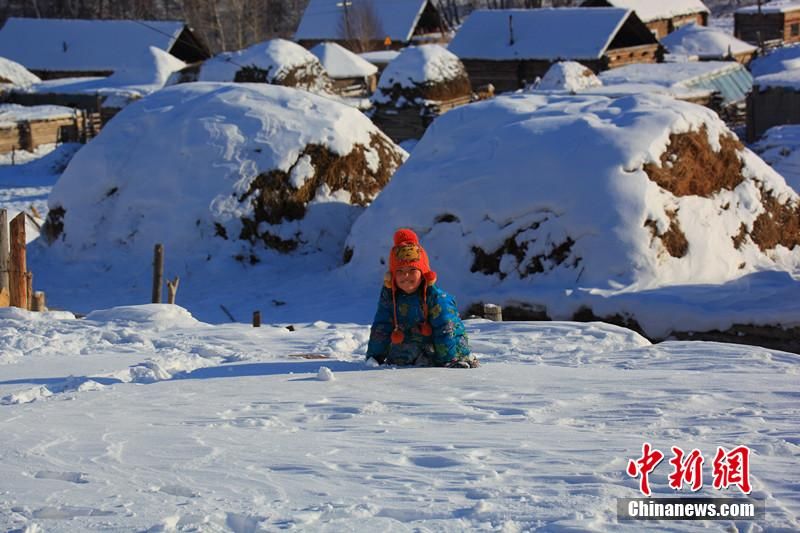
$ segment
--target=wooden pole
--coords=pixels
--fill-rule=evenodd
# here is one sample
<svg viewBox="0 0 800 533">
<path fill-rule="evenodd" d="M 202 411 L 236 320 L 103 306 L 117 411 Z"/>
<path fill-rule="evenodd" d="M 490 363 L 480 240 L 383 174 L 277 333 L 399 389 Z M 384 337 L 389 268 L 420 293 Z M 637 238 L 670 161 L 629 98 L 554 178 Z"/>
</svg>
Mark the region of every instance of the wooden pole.
<svg viewBox="0 0 800 533">
<path fill-rule="evenodd" d="M 484 318 L 494 321 L 503 321 L 502 314 L 502 310 L 501 306 L 489 303 L 484 304 Z"/>
<path fill-rule="evenodd" d="M 261 314 L 259 310 L 253 312 L 253 327 L 260 327 L 261 325 Z"/>
<path fill-rule="evenodd" d="M 33 297 L 33 273 L 29 271 L 25 271 L 26 289 L 26 309 L 31 310 L 32 303 Z"/>
<path fill-rule="evenodd" d="M 11 221 L 10 228 L 10 266 L 9 270 L 10 300 L 12 306 L 27 309 L 27 282 L 25 274 L 27 270 L 26 265 L 26 250 L 25 223 L 26 217 L 24 213 L 20 213 Z"/>
<path fill-rule="evenodd" d="M 162 299 L 163 272 L 164 266 L 164 249 L 162 244 L 156 244 L 154 252 L 153 272 L 152 303 L 161 303 Z"/>
<path fill-rule="evenodd" d="M 180 281 L 177 275 L 173 281 L 167 280 L 168 296 L 168 304 L 175 304 L 177 290 L 178 290 L 179 281 Z"/>
<path fill-rule="evenodd" d="M 0 212 L 0 290 L 4 289 L 9 290 L 9 258 L 10 250 L 9 237 L 8 214 L 7 209 L 2 209 Z"/>
<path fill-rule="evenodd" d="M 46 299 L 44 291 L 36 291 L 33 295 L 33 301 L 31 305 L 31 310 L 37 312 L 44 312 L 46 309 Z"/>
</svg>

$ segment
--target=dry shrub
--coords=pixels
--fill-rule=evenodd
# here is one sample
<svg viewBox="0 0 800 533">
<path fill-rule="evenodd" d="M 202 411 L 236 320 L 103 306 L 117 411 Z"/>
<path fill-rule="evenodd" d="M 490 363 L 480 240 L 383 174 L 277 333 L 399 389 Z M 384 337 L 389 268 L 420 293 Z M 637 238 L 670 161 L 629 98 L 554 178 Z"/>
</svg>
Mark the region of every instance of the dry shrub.
<svg viewBox="0 0 800 533">
<path fill-rule="evenodd" d="M 394 148 L 390 141 L 376 132 L 370 135 L 370 148 L 378 152 L 381 163 L 375 174 L 370 170 L 367 162 L 365 146 L 357 144 L 349 154 L 341 156 L 330 151 L 326 145 L 309 144 L 298 157 L 298 161 L 304 156 L 308 156 L 315 171 L 314 176 L 310 178 L 297 190 L 289 184 L 289 177 L 294 167 L 287 172 L 276 170 L 261 174 L 253 180 L 247 192 L 239 197 L 240 202 L 251 201 L 254 210 L 252 218 L 242 217 L 242 230 L 238 238 L 254 243 L 261 241 L 266 246 L 282 252 L 293 251 L 299 244 L 299 239 L 284 240 L 268 232 L 260 233 L 257 228 L 262 221 L 274 225 L 282 222 L 302 219 L 305 215 L 308 202 L 314 198 L 318 188 L 324 184 L 332 191 L 343 190 L 349 192 L 352 205 L 366 206 L 388 182 L 395 169 L 402 163 L 402 156 Z"/>
<path fill-rule="evenodd" d="M 550 270 L 566 262 L 570 257 L 570 253 L 575 241 L 568 236 L 564 242 L 553 246 L 548 253 L 535 255 L 528 260 L 527 264 L 524 263 L 529 244 L 528 240 L 518 244 L 516 237 L 521 233 L 530 229 L 537 229 L 541 223 L 535 223 L 531 226 L 520 229 L 506 239 L 499 248 L 491 252 L 487 252 L 483 249 L 476 246 L 472 248 L 473 258 L 473 263 L 471 267 L 471 272 L 480 272 L 487 275 L 498 275 L 502 280 L 508 275 L 500 270 L 500 264 L 504 255 L 512 255 L 516 260 L 517 264 L 516 269 L 521 278 Z M 568 266 L 576 268 L 582 258 L 575 258 Z"/>
<path fill-rule="evenodd" d="M 672 257 L 679 258 L 684 257 L 688 251 L 689 243 L 677 219 L 677 211 L 666 210 L 667 215 L 670 220 L 670 224 L 666 232 L 659 234 L 656 222 L 649 219 L 645 221 L 644 226 L 649 228 L 654 238 L 660 238 L 667 251 Z"/>
<path fill-rule="evenodd" d="M 326 71 L 317 62 L 309 62 L 283 72 L 279 71 L 271 75 L 271 67 L 264 69 L 253 65 L 244 67 L 237 71 L 234 78 L 234 82 L 241 83 L 265 83 L 314 91 L 332 92 L 332 82 Z"/>
<path fill-rule="evenodd" d="M 738 154 L 743 148 L 741 142 L 732 135 L 727 134 L 720 137 L 721 148 L 719 152 L 713 150 L 708 140 L 707 129 L 704 125 L 699 132 L 672 134 L 668 148 L 661 156 L 660 166 L 653 163 L 644 164 L 644 170 L 652 181 L 677 196 L 685 196 L 694 195 L 708 197 L 721 190 L 732 190 L 745 180 L 742 174 L 743 164 Z"/>
<path fill-rule="evenodd" d="M 782 204 L 769 192 L 761 188 L 762 204 L 766 210 L 754 222 L 750 236 L 763 252 L 772 249 L 781 244 L 790 250 L 800 244 L 800 204 L 796 201 Z"/>
</svg>

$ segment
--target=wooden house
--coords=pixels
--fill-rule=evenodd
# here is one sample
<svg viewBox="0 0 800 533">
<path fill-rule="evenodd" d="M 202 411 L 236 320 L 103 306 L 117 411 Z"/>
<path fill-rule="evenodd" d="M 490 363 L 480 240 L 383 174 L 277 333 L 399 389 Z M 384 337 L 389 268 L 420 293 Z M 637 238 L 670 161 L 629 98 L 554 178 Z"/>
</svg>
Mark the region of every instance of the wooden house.
<svg viewBox="0 0 800 533">
<path fill-rule="evenodd" d="M 719 29 L 690 24 L 682 27 L 661 39 L 661 43 L 667 53 L 677 56 L 684 56 L 695 57 L 701 61 L 733 60 L 745 65 L 749 64 L 758 50 L 756 46 L 746 43 Z"/>
<path fill-rule="evenodd" d="M 45 106 L 27 107 L 14 104 L 1 104 L 0 109 L 0 153 L 6 153 L 16 150 L 34 151 L 40 145 L 64 142 L 76 142 L 80 140 L 81 127 L 84 120 L 83 113 L 79 110 L 57 106 Z"/>
<path fill-rule="evenodd" d="M 796 69 L 767 75 L 755 78 L 753 89 L 747 100 L 747 112 L 746 137 L 749 142 L 753 142 L 763 135 L 768 129 L 774 126 L 790 124 L 800 124 L 800 69 Z"/>
<path fill-rule="evenodd" d="M 436 3 L 430 0 L 349 0 L 344 2 L 339 0 L 310 0 L 304 12 L 294 37 L 295 41 L 308 48 L 315 46 L 322 42 L 334 42 L 358 53 L 374 50 L 397 49 L 413 44 L 437 43 L 446 42 L 448 35 L 448 25 L 437 9 Z"/>
<path fill-rule="evenodd" d="M 738 9 L 734 14 L 734 35 L 742 40 L 758 46 L 774 44 L 788 44 L 800 42 L 800 2 L 774 2 L 758 6 L 751 6 Z"/>
<path fill-rule="evenodd" d="M 582 63 L 596 73 L 608 69 L 632 63 L 651 63 L 660 60 L 661 48 L 655 37 L 631 10 L 616 8 L 560 8 L 556 9 L 506 10 L 479 10 L 472 13 L 462 26 L 448 47 L 464 63 L 474 88 L 491 83 L 498 92 L 516 90 L 544 75 L 553 63 L 560 61 L 574 61 Z"/>
<path fill-rule="evenodd" d="M 376 90 L 378 76 L 378 67 L 350 51 L 335 43 L 320 43 L 309 51 L 319 59 L 323 67 L 327 72 L 332 81 L 333 91 L 343 96 L 354 97 L 368 96 Z"/>
<path fill-rule="evenodd" d="M 656 38 L 660 39 L 684 25 L 694 23 L 698 25 L 706 26 L 708 22 L 709 10 L 701 0 L 586 0 L 581 5 L 585 7 L 615 7 L 634 10 L 639 19 L 652 31 Z"/>
<path fill-rule="evenodd" d="M 134 63 L 152 47 L 166 52 L 187 63 L 201 61 L 211 56 L 207 48 L 184 23 L 172 21 L 102 20 L 37 19 L 29 18 L 9 18 L 0 31 L 0 55 L 21 64 L 42 79 L 107 76 Z"/>
</svg>

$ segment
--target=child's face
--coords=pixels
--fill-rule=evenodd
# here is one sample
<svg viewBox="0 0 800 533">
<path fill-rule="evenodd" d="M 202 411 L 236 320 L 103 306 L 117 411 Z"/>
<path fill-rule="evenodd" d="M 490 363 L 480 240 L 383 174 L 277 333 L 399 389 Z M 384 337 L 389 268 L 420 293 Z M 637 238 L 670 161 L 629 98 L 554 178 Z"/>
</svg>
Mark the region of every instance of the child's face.
<svg viewBox="0 0 800 533">
<path fill-rule="evenodd" d="M 422 274 L 420 270 L 410 267 L 403 268 L 400 268 L 395 271 L 394 279 L 397 286 L 403 291 L 408 294 L 410 294 L 417 290 L 420 285 L 422 278 Z"/>
</svg>

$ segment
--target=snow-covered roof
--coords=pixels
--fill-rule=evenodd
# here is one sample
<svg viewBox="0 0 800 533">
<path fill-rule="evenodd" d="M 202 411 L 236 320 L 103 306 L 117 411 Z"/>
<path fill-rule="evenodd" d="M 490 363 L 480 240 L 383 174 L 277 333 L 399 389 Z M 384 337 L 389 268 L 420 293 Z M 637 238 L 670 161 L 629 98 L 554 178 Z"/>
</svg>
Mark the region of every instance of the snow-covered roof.
<svg viewBox="0 0 800 533">
<path fill-rule="evenodd" d="M 34 19 L 12 17 L 7 20 L 0 32 L 0 55 L 16 61 L 31 70 L 54 71 L 115 71 L 137 61 L 137 57 L 152 47 L 168 52 L 180 35 L 185 26 L 182 22 L 172 21 L 92 20 Z"/>
<path fill-rule="evenodd" d="M 733 54 L 751 53 L 756 51 L 757 47 L 736 38 L 729 34 L 718 29 L 692 24 L 683 26 L 661 39 L 661 44 L 672 54 L 691 56 L 697 56 L 701 58 L 721 58 Z"/>
<path fill-rule="evenodd" d="M 380 50 L 376 51 L 366 52 L 358 54 L 360 57 L 377 66 L 387 64 L 399 55 L 400 51 L 396 50 Z"/>
<path fill-rule="evenodd" d="M 678 16 L 687 15 L 698 13 L 709 13 L 708 9 L 701 0 L 605 0 L 610 6 L 634 10 L 639 18 L 645 23 L 664 19 L 670 19 Z"/>
<path fill-rule="evenodd" d="M 757 77 L 770 74 L 774 74 L 789 70 L 800 69 L 800 43 L 792 45 L 776 48 L 765 55 L 757 57 L 752 61 L 749 67 L 754 76 Z"/>
<path fill-rule="evenodd" d="M 381 35 L 372 36 L 377 39 L 388 37 L 394 41 L 405 42 L 409 41 L 428 0 L 381 0 L 377 1 L 365 0 L 348 0 L 346 4 L 348 9 L 356 12 L 362 4 L 369 4 L 374 12 L 380 24 L 379 30 Z M 345 10 L 344 3 L 339 0 L 310 0 L 306 8 L 294 37 L 295 40 L 335 40 L 343 38 L 342 31 Z"/>
<path fill-rule="evenodd" d="M 68 107 L 51 105 L 33 106 L 23 106 L 15 104 L 0 104 L 0 127 L 5 127 L 21 121 L 51 120 L 71 117 L 75 115 L 75 110 Z"/>
<path fill-rule="evenodd" d="M 750 90 L 753 82 L 750 73 L 739 63 L 732 61 L 690 61 L 677 63 L 632 64 L 602 72 L 598 76 L 605 86 L 620 84 L 653 84 L 671 88 L 713 90 L 719 92 L 728 103 L 742 100 Z"/>
<path fill-rule="evenodd" d="M 25 67 L 14 61 L 0 57 L 0 83 L 9 83 L 18 86 L 27 86 L 41 81 L 39 77 L 28 71 Z"/>
<path fill-rule="evenodd" d="M 335 43 L 329 42 L 325 42 L 317 45 L 310 50 L 319 60 L 325 69 L 332 78 L 346 78 L 367 77 L 376 73 L 378 69 L 375 65 L 364 59 L 358 55 Z"/>
<path fill-rule="evenodd" d="M 791 89 L 796 91 L 800 91 L 800 69 L 796 69 L 757 77 L 754 81 L 754 85 L 761 89 L 768 88 L 774 88 L 781 87 Z"/>
<path fill-rule="evenodd" d="M 632 11 L 618 8 L 549 8 L 545 9 L 476 10 L 465 21 L 450 44 L 448 49 L 462 59 L 476 59 L 497 60 L 520 59 L 563 60 L 596 59 L 601 57 L 618 31 L 631 15 Z M 511 33 L 509 25 L 513 31 L 513 43 Z"/>
<path fill-rule="evenodd" d="M 783 13 L 800 10 L 800 2 L 792 0 L 782 0 L 762 4 L 760 10 L 764 13 Z M 760 8 L 756 5 L 738 8 L 734 13 L 741 14 L 757 14 Z"/>
<path fill-rule="evenodd" d="M 185 63 L 168 53 L 155 47 L 151 47 L 138 55 L 132 57 L 127 65 L 117 70 L 109 77 L 93 77 L 63 78 L 47 80 L 22 88 L 20 92 L 35 93 L 82 94 L 97 94 L 104 97 L 104 106 L 121 108 L 131 101 L 145 96 L 163 88 L 170 75 L 185 67 Z"/>
</svg>

